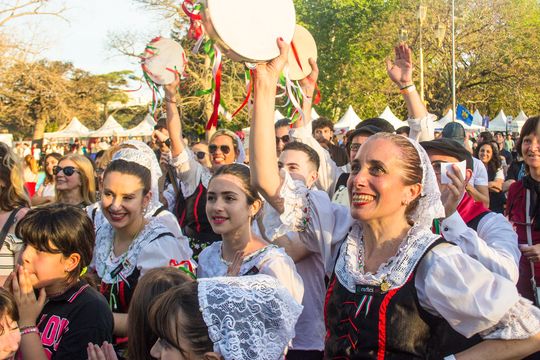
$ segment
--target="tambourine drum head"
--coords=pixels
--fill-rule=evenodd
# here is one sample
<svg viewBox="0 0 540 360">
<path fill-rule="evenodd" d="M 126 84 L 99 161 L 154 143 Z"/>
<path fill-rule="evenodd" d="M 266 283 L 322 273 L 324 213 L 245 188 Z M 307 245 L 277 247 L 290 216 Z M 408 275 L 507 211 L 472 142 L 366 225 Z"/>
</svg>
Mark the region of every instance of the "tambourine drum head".
<svg viewBox="0 0 540 360">
<path fill-rule="evenodd" d="M 311 73 L 311 67 L 309 64 L 309 58 L 317 59 L 317 48 L 315 40 L 309 31 L 300 25 L 296 25 L 296 30 L 292 42 L 293 45 L 301 65 L 299 65 L 292 47 L 289 52 L 288 60 L 289 74 L 289 78 L 294 81 L 303 79 Z"/>
<path fill-rule="evenodd" d="M 291 42 L 295 29 L 295 8 L 292 0 L 203 0 L 203 23 L 207 32 L 216 42 L 226 56 L 236 61 L 257 62 L 269 61 L 279 55 L 279 49 L 276 43 L 277 38 L 281 37 L 287 42 Z"/>
<path fill-rule="evenodd" d="M 151 50 L 156 54 L 154 56 L 147 52 L 143 55 L 147 58 L 143 61 L 148 71 L 148 74 L 155 83 L 161 85 L 166 85 L 175 81 L 175 73 L 167 69 L 175 70 L 180 74 L 184 72 L 185 62 L 185 55 L 182 46 L 172 39 L 162 38 L 154 42 L 150 43 L 150 46 L 156 49 Z"/>
</svg>

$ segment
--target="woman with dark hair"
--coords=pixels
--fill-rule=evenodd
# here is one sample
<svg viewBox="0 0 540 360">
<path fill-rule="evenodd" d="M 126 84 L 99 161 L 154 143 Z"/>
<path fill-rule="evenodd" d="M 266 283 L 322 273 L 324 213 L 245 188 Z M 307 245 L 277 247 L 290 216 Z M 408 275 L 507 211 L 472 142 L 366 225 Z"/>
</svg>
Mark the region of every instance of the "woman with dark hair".
<svg viewBox="0 0 540 360">
<path fill-rule="evenodd" d="M 35 195 L 32 198 L 32 205 L 35 206 L 55 202 L 55 179 L 53 171 L 58 164 L 63 155 L 56 153 L 51 153 L 46 155 L 44 164 L 45 172 L 45 178 L 38 188 Z"/>
<path fill-rule="evenodd" d="M 523 296 L 533 301 L 538 305 L 540 300 L 537 296 L 536 284 L 540 284 L 540 165 L 540 142 L 538 137 L 540 133 L 540 116 L 528 118 L 523 126 L 516 147 L 525 164 L 526 176 L 512 184 L 508 191 L 506 213 L 509 219 L 513 224 L 518 235 L 518 241 L 522 255 L 520 263 L 520 277 L 517 285 L 520 292 Z"/>
<path fill-rule="evenodd" d="M 205 211 L 208 184 L 213 172 L 223 165 L 235 163 L 244 163 L 245 153 L 240 138 L 233 132 L 226 129 L 219 129 L 209 139 L 208 148 L 211 165 L 210 169 L 202 165 L 197 161 L 196 156 L 185 144 L 182 135 L 182 127 L 176 103 L 177 90 L 180 80 L 178 76 L 174 82 L 164 87 L 167 118 L 167 127 L 170 139 L 161 132 L 157 131 L 155 133 L 159 140 L 165 143 L 170 140 L 171 158 L 170 163 L 177 171 L 178 178 L 181 185 L 179 191 L 173 204 L 167 204 L 168 207 L 174 210 L 183 233 L 190 239 L 190 245 L 193 250 L 195 260 L 204 248 L 221 239 L 220 235 L 214 232 Z"/>
<path fill-rule="evenodd" d="M 271 360 L 282 360 L 290 340 L 294 337 L 294 327 L 303 307 L 297 303 L 286 289 L 274 278 L 262 274 L 253 276 L 200 279 L 196 282 L 190 282 L 171 289 L 158 297 L 151 305 L 149 319 L 152 330 L 159 337 L 151 351 L 151 355 L 157 359 L 256 360 L 260 359 Z"/>
<path fill-rule="evenodd" d="M 326 296 L 325 313 L 326 330 L 325 358 L 390 359 L 452 359 L 521 358 L 540 349 L 540 311 L 519 295 L 512 281 L 494 274 L 477 261 L 430 231 L 435 218 L 444 218 L 445 214 L 436 177 L 427 154 L 416 141 L 394 134 L 382 133 L 371 136 L 362 146 L 351 164 L 351 174 L 347 183 L 351 204 L 350 209 L 332 203 L 326 194 L 311 190 L 277 167 L 272 132 L 276 90 L 275 85 L 288 58 L 288 45 L 279 38 L 280 56 L 267 64 L 257 64 L 254 79 L 255 95 L 250 137 L 252 181 L 270 204 L 290 226 L 289 231 L 298 231 L 298 245 L 323 255 L 327 273 L 332 273 Z M 396 48 L 396 59 L 412 56 L 407 46 L 402 44 Z M 477 334 L 472 345 L 464 341 Z M 405 83 L 402 90 L 412 87 Z"/>
<path fill-rule="evenodd" d="M 21 340 L 21 336 L 18 324 L 19 316 L 16 304 L 12 294 L 0 287 L 0 360 L 8 359 L 12 359 L 19 346 Z"/>
<path fill-rule="evenodd" d="M 16 223 L 24 217 L 30 206 L 30 201 L 26 190 L 24 184 L 22 167 L 17 157 L 5 143 L 0 142 L 0 284 L 3 284 L 6 278 L 15 268 L 16 261 L 22 248 L 22 240 L 17 237 L 14 232 Z"/>
<path fill-rule="evenodd" d="M 82 278 L 91 260 L 95 236 L 91 221 L 82 210 L 76 207 L 62 204 L 54 204 L 33 209 L 17 224 L 16 231 L 17 236 L 24 240 L 25 247 L 21 257 L 21 265 L 8 280 L 7 286 L 13 294 L 17 303 L 22 340 L 19 352 L 22 359 L 42 360 L 51 359 L 86 359 L 86 343 L 91 342 L 111 341 L 113 324 L 112 315 L 103 296 L 99 293 Z"/>
<path fill-rule="evenodd" d="M 504 206 L 506 199 L 502 188 L 504 180 L 504 174 L 498 148 L 494 142 L 484 142 L 477 145 L 474 156 L 483 162 L 488 174 L 488 183 L 490 202 L 489 210 L 499 213 L 504 213 Z"/>
<path fill-rule="evenodd" d="M 128 348 L 129 360 L 152 360 L 150 350 L 157 340 L 157 336 L 151 330 L 150 326 L 149 311 L 151 303 L 160 295 L 172 288 L 194 280 L 191 276 L 175 267 L 163 267 L 149 270 L 139 281 L 131 302 L 128 315 L 129 326 L 128 327 Z M 104 343 L 101 347 L 93 344 L 89 344 L 88 349 L 88 356 L 89 360 L 111 359 L 117 359 L 112 346 L 108 343 Z"/>
<path fill-rule="evenodd" d="M 252 232 L 252 224 L 262 206 L 262 202 L 256 190 L 250 184 L 250 169 L 242 164 L 222 165 L 214 174 L 208 185 L 206 209 L 207 216 L 215 233 L 221 235 L 223 240 L 215 242 L 200 252 L 197 272 L 199 277 L 239 276 L 252 275 L 260 273 L 275 277 L 289 290 L 294 298 L 301 304 L 304 290 L 302 278 L 298 275 L 294 262 L 285 251 L 274 244 L 270 244 Z"/>
<path fill-rule="evenodd" d="M 153 218 L 145 220 L 145 214 L 151 202 L 152 194 L 151 189 L 152 185 L 151 174 L 148 163 L 118 159 L 111 162 L 104 173 L 101 210 L 106 219 L 96 230 L 96 243 L 93 260 L 91 266 L 101 281 L 100 289 L 108 301 L 114 316 L 116 342 L 120 344 L 120 348 L 125 348 L 125 340 L 120 339 L 128 334 L 127 320 L 129 307 L 138 283 L 139 278 L 151 269 L 168 265 L 172 258 L 178 261 L 189 260 L 190 254 L 186 252 L 181 242 L 160 222 Z M 122 158 L 122 153 L 138 151 L 134 149 L 121 149 L 116 155 Z"/>
</svg>

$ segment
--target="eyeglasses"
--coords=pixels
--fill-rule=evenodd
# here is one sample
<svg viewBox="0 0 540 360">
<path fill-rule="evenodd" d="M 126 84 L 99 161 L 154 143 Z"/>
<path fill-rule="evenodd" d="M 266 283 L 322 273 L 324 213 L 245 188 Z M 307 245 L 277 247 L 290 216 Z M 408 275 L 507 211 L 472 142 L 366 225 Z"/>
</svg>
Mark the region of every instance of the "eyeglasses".
<svg viewBox="0 0 540 360">
<path fill-rule="evenodd" d="M 229 146 L 227 145 L 220 145 L 219 148 L 223 154 L 228 154 L 230 151 L 231 150 Z M 209 152 L 213 154 L 218 150 L 218 146 L 214 144 L 210 145 L 209 146 Z"/>
<path fill-rule="evenodd" d="M 352 143 L 350 146 L 350 150 L 355 152 L 359 150 L 362 144 L 358 143 Z"/>
<path fill-rule="evenodd" d="M 53 169 L 53 174 L 56 175 L 61 171 L 63 172 L 65 176 L 72 176 L 75 172 L 79 173 L 79 170 L 72 166 L 68 166 L 64 167 L 63 168 L 59 166 L 55 166 Z"/>
<path fill-rule="evenodd" d="M 95 171 L 98 176 L 102 175 L 105 171 L 105 169 L 103 168 L 96 168 L 96 170 Z"/>
<path fill-rule="evenodd" d="M 290 141 L 290 136 L 288 135 L 284 135 L 280 137 L 277 137 L 276 135 L 276 143 L 279 143 L 280 141 L 284 143 L 285 144 L 289 143 Z"/>
<path fill-rule="evenodd" d="M 441 162 L 433 162 L 431 163 L 433 168 L 433 169 L 435 173 L 436 174 L 440 174 L 441 172 Z"/>
<path fill-rule="evenodd" d="M 204 159 L 207 154 L 206 152 L 202 151 L 199 151 L 195 152 L 196 157 L 200 160 Z"/>
</svg>

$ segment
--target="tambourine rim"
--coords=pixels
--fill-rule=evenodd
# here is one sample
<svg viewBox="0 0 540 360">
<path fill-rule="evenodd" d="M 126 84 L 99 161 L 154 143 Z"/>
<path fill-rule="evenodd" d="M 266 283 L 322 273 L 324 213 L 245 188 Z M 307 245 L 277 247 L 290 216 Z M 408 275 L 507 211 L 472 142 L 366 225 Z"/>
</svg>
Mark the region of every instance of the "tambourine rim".
<svg viewBox="0 0 540 360">
<path fill-rule="evenodd" d="M 149 45 L 154 45 L 164 40 L 168 42 L 172 42 L 179 46 L 180 50 L 180 59 L 182 59 L 182 69 L 175 69 L 181 74 L 184 70 L 186 65 L 185 56 L 185 51 L 180 43 L 170 38 L 160 38 L 159 40 L 149 43 Z M 147 74 L 153 82 L 159 85 L 167 85 L 175 81 L 173 76 L 172 81 L 161 81 L 157 80 L 153 74 Z M 151 70 L 151 64 L 149 67 L 147 61 L 159 55 L 155 55 L 144 59 L 143 64 L 147 65 L 148 70 Z M 169 75 L 164 71 L 169 71 L 164 69 L 163 73 Z M 158 70 L 161 72 L 163 69 Z"/>
<path fill-rule="evenodd" d="M 212 14 L 211 10 L 208 6 L 208 0 L 201 0 L 202 7 L 200 12 L 203 19 L 202 23 L 208 35 L 213 39 L 224 55 L 231 59 L 235 61 L 241 62 L 256 63 L 261 63 L 268 62 L 274 58 L 262 59 L 254 59 L 243 55 L 230 47 L 222 38 L 218 31 L 215 27 L 212 18 L 211 14 Z M 292 41 L 296 27 L 296 23 L 293 28 L 292 32 L 289 37 L 284 37 L 284 40 L 289 42 Z M 294 7 L 294 2 L 290 1 L 293 4 L 294 18 L 296 18 L 296 11 Z"/>
<path fill-rule="evenodd" d="M 289 73 L 290 79 L 294 81 L 303 79 L 309 75 L 311 71 L 311 67 L 308 63 L 309 68 L 308 72 L 305 68 L 304 70 L 300 69 L 297 65 L 297 69 L 295 69 L 295 74 L 298 73 L 302 73 L 303 77 L 299 78 L 295 76 L 291 73 L 291 64 L 289 64 Z M 312 58 L 316 61 L 318 57 L 318 50 L 315 39 L 309 30 L 303 26 L 299 24 L 296 24 L 295 31 L 295 35 L 297 34 L 296 29 L 299 28 L 305 31 L 310 37 L 313 41 L 315 53 L 314 56 L 307 56 Z M 296 64 L 296 59 L 295 59 L 291 49 L 289 52 L 289 61 L 290 61 L 292 57 Z M 292 41 L 293 43 L 294 41 L 294 35 Z"/>
</svg>

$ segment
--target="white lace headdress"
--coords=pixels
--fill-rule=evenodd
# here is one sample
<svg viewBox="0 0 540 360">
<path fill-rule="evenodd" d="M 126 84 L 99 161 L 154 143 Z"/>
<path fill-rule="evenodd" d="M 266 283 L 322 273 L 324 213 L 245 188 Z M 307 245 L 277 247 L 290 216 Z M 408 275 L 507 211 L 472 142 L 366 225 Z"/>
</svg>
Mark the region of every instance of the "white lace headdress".
<svg viewBox="0 0 540 360">
<path fill-rule="evenodd" d="M 408 139 L 417 151 L 421 161 L 422 173 L 422 190 L 418 205 L 411 215 L 411 218 L 417 226 L 431 228 L 434 219 L 443 218 L 445 217 L 445 211 L 441 199 L 441 194 L 438 185 L 435 173 L 432 166 L 427 152 L 422 148 L 418 142 L 412 139 Z"/>
<path fill-rule="evenodd" d="M 130 148 L 122 148 L 113 155 L 113 161 L 115 160 L 122 159 L 126 161 L 134 162 L 147 168 L 151 174 L 151 188 L 152 196 L 147 209 L 147 214 L 150 216 L 158 209 L 163 206 L 159 200 L 159 194 L 158 181 L 162 174 L 158 161 L 153 151 L 147 145 L 142 142 L 134 140 L 130 140 L 123 143 L 137 148 L 136 149 Z"/>
<path fill-rule="evenodd" d="M 261 274 L 252 276 L 203 278 L 198 280 L 198 296 L 203 318 L 207 326 L 210 338 L 214 344 L 214 351 L 222 355 L 225 360 L 273 360 L 282 359 L 289 343 L 295 334 L 294 330 L 296 322 L 302 311 L 303 307 L 296 302 L 286 288 L 281 285 L 276 278 Z"/>
</svg>

